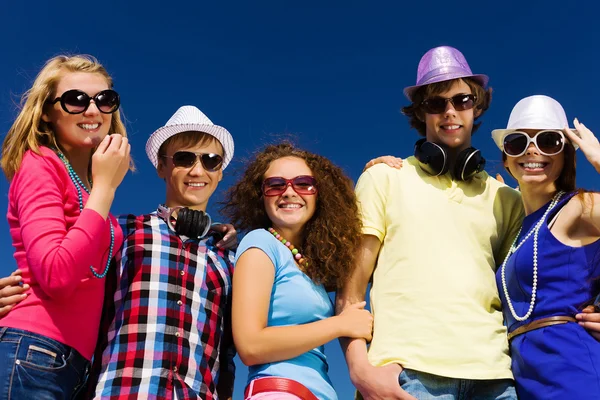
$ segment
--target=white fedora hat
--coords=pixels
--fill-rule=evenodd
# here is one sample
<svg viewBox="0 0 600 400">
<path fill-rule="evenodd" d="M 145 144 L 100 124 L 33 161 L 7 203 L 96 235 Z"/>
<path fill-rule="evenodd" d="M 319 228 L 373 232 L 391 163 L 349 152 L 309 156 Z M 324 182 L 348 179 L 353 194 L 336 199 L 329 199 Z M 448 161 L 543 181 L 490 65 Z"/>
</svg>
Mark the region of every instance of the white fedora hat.
<svg viewBox="0 0 600 400">
<path fill-rule="evenodd" d="M 556 130 L 562 130 L 569 125 L 568 123 L 565 111 L 559 102 L 552 98 L 544 95 L 534 95 L 522 99 L 515 105 L 510 115 L 506 129 L 496 129 L 492 131 L 492 138 L 500 150 L 503 150 L 503 142 L 505 137 L 509 134 L 519 130 L 528 129 L 543 130 L 547 129 Z M 577 149 L 577 144 L 570 142 Z M 575 134 L 578 131 L 574 130 Z"/>
<path fill-rule="evenodd" d="M 225 169 L 233 157 L 234 151 L 234 142 L 232 137 L 228 130 L 220 126 L 213 124 L 211 120 L 201 111 L 196 107 L 187 105 L 180 107 L 164 126 L 157 129 L 149 138 L 146 144 L 146 152 L 148 157 L 156 168 L 158 164 L 158 152 L 162 144 L 171 137 L 179 133 L 191 131 L 206 133 L 216 138 L 221 144 L 224 150 L 223 169 Z"/>
</svg>

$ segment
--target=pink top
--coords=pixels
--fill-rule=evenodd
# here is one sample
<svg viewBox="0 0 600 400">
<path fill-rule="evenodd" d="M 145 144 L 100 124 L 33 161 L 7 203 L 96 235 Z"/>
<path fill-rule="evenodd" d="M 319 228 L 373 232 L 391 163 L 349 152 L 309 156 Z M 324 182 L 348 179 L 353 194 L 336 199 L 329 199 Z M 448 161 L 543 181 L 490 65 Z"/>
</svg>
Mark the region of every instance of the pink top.
<svg viewBox="0 0 600 400">
<path fill-rule="evenodd" d="M 40 147 L 43 157 L 29 150 L 24 155 L 21 166 L 11 182 L 7 217 L 18 267 L 23 271 L 23 282 L 32 286 L 28 296 L 0 321 L 0 325 L 29 331 L 49 337 L 74 348 L 86 358 L 91 360 L 97 339 L 104 295 L 105 280 L 94 277 L 90 269 L 91 264 L 98 274 L 104 271 L 110 247 L 110 225 L 96 212 L 87 208 L 80 212 L 77 191 L 64 164 L 53 151 L 46 147 Z M 115 239 L 113 254 L 122 246 L 123 232 L 112 214 L 109 219 L 114 228 Z M 88 198 L 87 193 L 82 189 L 84 205 Z"/>
</svg>

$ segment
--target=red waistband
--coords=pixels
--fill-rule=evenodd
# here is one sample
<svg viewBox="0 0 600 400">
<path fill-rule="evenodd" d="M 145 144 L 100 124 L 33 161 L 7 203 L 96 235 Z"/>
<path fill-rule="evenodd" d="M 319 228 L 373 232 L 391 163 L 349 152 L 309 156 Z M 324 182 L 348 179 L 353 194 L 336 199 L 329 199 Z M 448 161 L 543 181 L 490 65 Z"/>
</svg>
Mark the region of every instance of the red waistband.
<svg viewBox="0 0 600 400">
<path fill-rule="evenodd" d="M 245 398 L 249 397 L 256 394 L 266 392 L 283 392 L 292 394 L 297 396 L 303 400 L 319 400 L 310 390 L 300 383 L 290 379 L 278 377 L 266 377 L 252 380 L 245 390 Z"/>
</svg>

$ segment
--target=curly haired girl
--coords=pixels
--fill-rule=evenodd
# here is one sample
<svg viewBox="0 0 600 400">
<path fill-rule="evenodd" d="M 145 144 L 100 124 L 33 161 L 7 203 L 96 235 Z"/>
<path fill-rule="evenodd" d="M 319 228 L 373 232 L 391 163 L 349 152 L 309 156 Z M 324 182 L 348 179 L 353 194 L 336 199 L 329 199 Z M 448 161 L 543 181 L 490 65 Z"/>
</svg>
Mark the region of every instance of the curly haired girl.
<svg viewBox="0 0 600 400">
<path fill-rule="evenodd" d="M 253 158 L 239 182 L 230 189 L 224 211 L 238 229 L 247 232 L 238 249 L 233 284 L 233 333 L 236 347 L 243 362 L 250 366 L 246 399 L 293 399 L 338 398 L 327 375 L 328 366 L 323 352 L 325 343 L 342 336 L 371 340 L 372 316 L 364 307 L 364 302 L 358 303 L 339 316 L 334 316 L 334 309 L 326 291 L 341 286 L 353 268 L 361 233 L 361 226 L 352 181 L 326 158 L 297 148 L 288 142 L 267 147 Z"/>
</svg>

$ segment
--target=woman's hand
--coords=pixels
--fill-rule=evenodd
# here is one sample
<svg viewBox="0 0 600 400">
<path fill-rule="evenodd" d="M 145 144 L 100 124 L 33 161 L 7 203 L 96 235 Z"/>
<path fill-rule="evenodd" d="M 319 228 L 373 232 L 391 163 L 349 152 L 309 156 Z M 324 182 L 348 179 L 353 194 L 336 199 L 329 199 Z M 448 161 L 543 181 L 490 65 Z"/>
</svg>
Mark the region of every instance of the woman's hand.
<svg viewBox="0 0 600 400">
<path fill-rule="evenodd" d="M 119 134 L 107 135 L 99 145 L 92 157 L 92 177 L 94 186 L 102 188 L 102 190 L 110 190 L 114 191 L 120 185 L 130 166 L 130 145 L 127 138 Z"/>
<path fill-rule="evenodd" d="M 362 301 L 351 305 L 345 309 L 338 317 L 340 323 L 341 335 L 343 337 L 348 337 L 358 339 L 364 339 L 368 342 L 372 339 L 373 323 L 373 315 L 367 310 L 363 308 L 366 306 L 366 301 Z"/>
<path fill-rule="evenodd" d="M 567 127 L 564 128 L 564 131 L 571 142 L 579 146 L 588 160 L 600 174 L 600 145 L 599 141 L 595 136 L 592 131 L 588 129 L 585 125 L 579 122 L 576 117 L 574 120 L 574 125 L 577 130 L 579 135 L 575 134 L 572 130 Z"/>
<path fill-rule="evenodd" d="M 224 234 L 223 235 L 222 239 L 215 245 L 220 248 L 228 250 L 237 248 L 238 243 L 237 232 L 235 228 L 232 224 L 225 224 L 217 223 L 211 226 L 211 230 Z"/>
<path fill-rule="evenodd" d="M 403 160 L 400 158 L 393 156 L 388 156 L 381 156 L 371 160 L 366 164 L 363 170 L 363 172 L 367 170 L 369 168 L 377 164 L 384 163 L 393 168 L 400 169 L 401 169 L 403 164 Z"/>
<path fill-rule="evenodd" d="M 2 317 L 8 313 L 15 305 L 27 297 L 26 291 L 30 288 L 28 284 L 20 285 L 22 280 L 21 271 L 17 269 L 9 277 L 0 278 L 0 317 Z"/>
<path fill-rule="evenodd" d="M 596 312 L 594 306 L 590 305 L 585 308 L 582 312 L 576 315 L 576 318 L 579 324 L 585 328 L 596 340 L 600 341 L 600 313 Z"/>
</svg>

